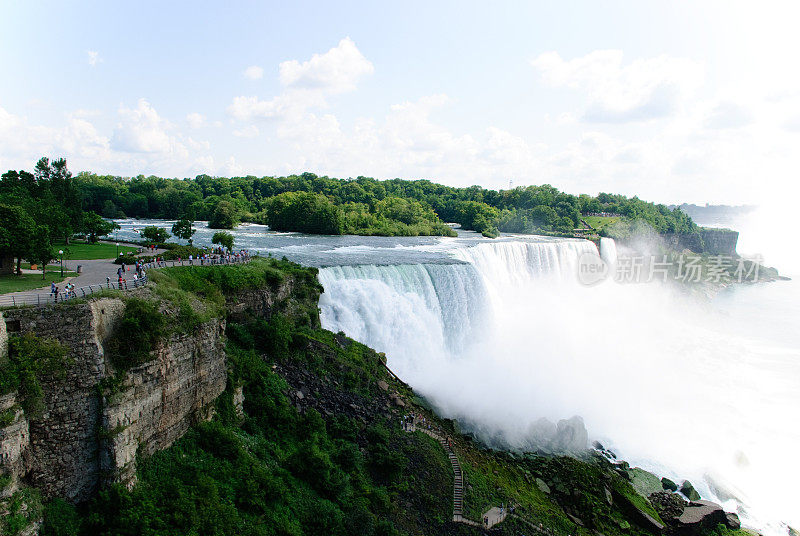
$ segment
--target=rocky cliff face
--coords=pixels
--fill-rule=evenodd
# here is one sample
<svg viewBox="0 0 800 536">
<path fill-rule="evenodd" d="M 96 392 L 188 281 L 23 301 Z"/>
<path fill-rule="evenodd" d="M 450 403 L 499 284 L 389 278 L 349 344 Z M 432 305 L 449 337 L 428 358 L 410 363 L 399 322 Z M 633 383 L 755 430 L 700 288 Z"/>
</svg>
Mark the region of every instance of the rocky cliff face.
<svg viewBox="0 0 800 536">
<path fill-rule="evenodd" d="M 688 249 L 696 253 L 712 255 L 719 255 L 732 256 L 736 255 L 739 232 L 726 229 L 701 228 L 699 234 L 667 234 L 662 236 L 667 245 L 678 250 Z"/>
<path fill-rule="evenodd" d="M 115 370 L 106 354 L 106 345 L 125 309 L 125 302 L 115 298 L 102 298 L 83 303 L 34 308 L 11 309 L 0 312 L 0 362 L 7 351 L 9 335 L 30 332 L 38 337 L 55 339 L 69 349 L 69 364 L 63 376 L 42 379 L 45 410 L 36 418 L 28 418 L 17 403 L 15 392 L 0 397 L 0 477 L 8 475 L 0 490 L 0 499 L 13 493 L 23 483 L 37 488 L 47 497 L 60 497 L 75 503 L 89 499 L 102 484 L 119 481 L 131 487 L 136 481 L 136 454 L 149 455 L 170 446 L 194 424 L 212 417 L 215 399 L 227 388 L 227 364 L 224 349 L 226 319 L 212 318 L 189 331 L 173 330 L 151 350 L 152 360 L 121 373 Z M 310 325 L 318 325 L 319 319 L 315 309 L 321 287 L 289 276 L 275 284 L 240 291 L 226 296 L 227 315 L 252 314 L 266 318 L 276 313 L 302 316 Z M 238 388 L 234 393 L 236 409 L 242 411 L 242 391 Z M 152 299 L 151 288 L 135 292 Z M 162 310 L 170 317 L 169 303 L 162 303 Z"/>
<path fill-rule="evenodd" d="M 100 299 L 88 303 L 44 308 L 8 310 L 0 314 L 0 324 L 13 330 L 55 339 L 70 349 L 70 363 L 63 377 L 42 381 L 45 409 L 41 415 L 29 420 L 19 410 L 11 423 L 0 429 L 0 469 L 13 479 L 6 493 L 13 492 L 18 482 L 23 481 L 39 489 L 47 497 L 61 497 L 76 503 L 90 498 L 101 482 L 112 480 L 133 484 L 135 477 L 135 458 L 137 451 L 149 453 L 168 447 L 197 420 L 209 417 L 213 402 L 226 386 L 226 366 L 223 348 L 224 319 L 215 319 L 200 326 L 191 334 L 174 334 L 154 348 L 152 361 L 127 371 L 112 396 L 102 396 L 115 372 L 105 357 L 104 344 L 124 310 L 124 303 L 118 299 Z M 13 393 L 0 399 L 0 407 L 14 408 L 14 397 Z"/>
<path fill-rule="evenodd" d="M 211 418 L 213 411 L 213 403 L 226 387 L 227 374 L 223 338 L 225 327 L 224 320 L 215 319 L 204 324 L 192 334 L 174 334 L 154 350 L 155 359 L 128 371 L 118 392 L 103 398 L 100 469 L 106 481 L 122 481 L 131 487 L 135 481 L 135 464 L 137 452 L 148 455 L 168 447 L 183 435 L 193 423 Z"/>
</svg>

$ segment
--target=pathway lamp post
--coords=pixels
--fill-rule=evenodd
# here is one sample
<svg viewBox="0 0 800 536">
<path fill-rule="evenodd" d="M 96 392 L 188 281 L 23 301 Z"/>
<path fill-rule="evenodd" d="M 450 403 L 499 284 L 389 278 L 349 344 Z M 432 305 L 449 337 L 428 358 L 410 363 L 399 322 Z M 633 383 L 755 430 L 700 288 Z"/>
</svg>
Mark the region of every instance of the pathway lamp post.
<svg viewBox="0 0 800 536">
<path fill-rule="evenodd" d="M 61 277 L 63 278 L 64 274 L 63 259 L 63 250 L 59 250 L 60 262 Z"/>
</svg>

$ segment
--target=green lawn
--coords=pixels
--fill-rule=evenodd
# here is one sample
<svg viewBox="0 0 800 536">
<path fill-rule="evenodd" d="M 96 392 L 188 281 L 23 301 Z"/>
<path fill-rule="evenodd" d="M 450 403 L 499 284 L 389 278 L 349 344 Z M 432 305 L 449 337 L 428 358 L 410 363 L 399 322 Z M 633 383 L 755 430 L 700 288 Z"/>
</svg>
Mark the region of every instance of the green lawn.
<svg viewBox="0 0 800 536">
<path fill-rule="evenodd" d="M 24 274 L 20 276 L 14 275 L 4 275 L 0 276 L 0 294 L 36 289 L 42 287 L 49 287 L 51 282 L 60 283 L 63 279 L 58 272 L 47 272 L 45 280 L 42 279 L 41 273 L 35 274 Z"/>
<path fill-rule="evenodd" d="M 592 216 L 581 216 L 581 219 L 585 221 L 596 230 L 600 230 L 603 226 L 609 225 L 621 219 L 620 217 L 614 217 Z"/>
<path fill-rule="evenodd" d="M 135 252 L 139 251 L 137 247 L 124 246 L 120 245 L 118 249 L 115 244 L 101 243 L 90 244 L 82 242 L 72 242 L 68 247 L 61 244 L 54 245 L 58 249 L 65 250 L 64 259 L 79 260 L 112 259 L 117 256 L 117 249 L 122 253 Z"/>
</svg>

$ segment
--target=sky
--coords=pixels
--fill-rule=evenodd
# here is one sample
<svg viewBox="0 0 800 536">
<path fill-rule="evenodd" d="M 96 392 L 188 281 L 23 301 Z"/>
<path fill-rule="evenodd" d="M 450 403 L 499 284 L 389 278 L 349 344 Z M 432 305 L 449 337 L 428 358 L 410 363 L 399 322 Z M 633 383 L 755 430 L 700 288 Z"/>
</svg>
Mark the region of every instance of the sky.
<svg viewBox="0 0 800 536">
<path fill-rule="evenodd" d="M 0 169 L 31 169 L 40 156 L 66 157 L 71 170 L 120 175 L 196 176 L 285 175 L 307 171 L 336 177 L 423 178 L 455 186 L 481 185 L 490 189 L 547 183 L 571 193 L 614 192 L 666 203 L 757 203 L 779 190 L 795 190 L 800 153 L 800 72 L 798 66 L 800 2 L 632 1 L 410 2 L 76 2 L 3 2 L 0 6 Z"/>
</svg>

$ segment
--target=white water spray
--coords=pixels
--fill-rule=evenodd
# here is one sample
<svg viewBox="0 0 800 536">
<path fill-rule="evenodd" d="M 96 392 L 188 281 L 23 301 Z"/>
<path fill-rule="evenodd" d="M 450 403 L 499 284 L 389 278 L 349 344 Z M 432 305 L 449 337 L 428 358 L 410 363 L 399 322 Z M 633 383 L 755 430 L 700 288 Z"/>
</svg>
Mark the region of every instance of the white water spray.
<svg viewBox="0 0 800 536">
<path fill-rule="evenodd" d="M 765 524 L 776 519 L 798 524 L 790 505 L 791 488 L 777 475 L 800 479 L 800 464 L 784 455 L 800 437 L 785 426 L 799 406 L 796 341 L 787 341 L 786 346 L 767 348 L 760 332 L 746 325 L 731 329 L 732 320 L 746 324 L 747 318 L 725 316 L 659 286 L 606 283 L 589 288 L 575 283 L 577 257 L 584 252 L 598 252 L 592 242 L 576 240 L 486 242 L 454 251 L 453 256 L 464 264 L 338 267 L 321 269 L 320 280 L 326 290 L 320 302 L 323 324 L 387 353 L 390 367 L 450 417 L 458 418 L 487 438 L 528 449 L 541 417 L 554 421 L 581 414 L 591 435 L 615 446 L 626 459 L 673 478 L 690 478 L 705 497 L 723 501 L 729 494 L 740 500 L 725 503 L 766 532 L 781 533 L 780 526 Z M 614 241 L 603 241 L 600 252 L 607 262 L 615 261 Z M 778 389 L 773 398 L 758 391 L 763 384 Z"/>
</svg>

